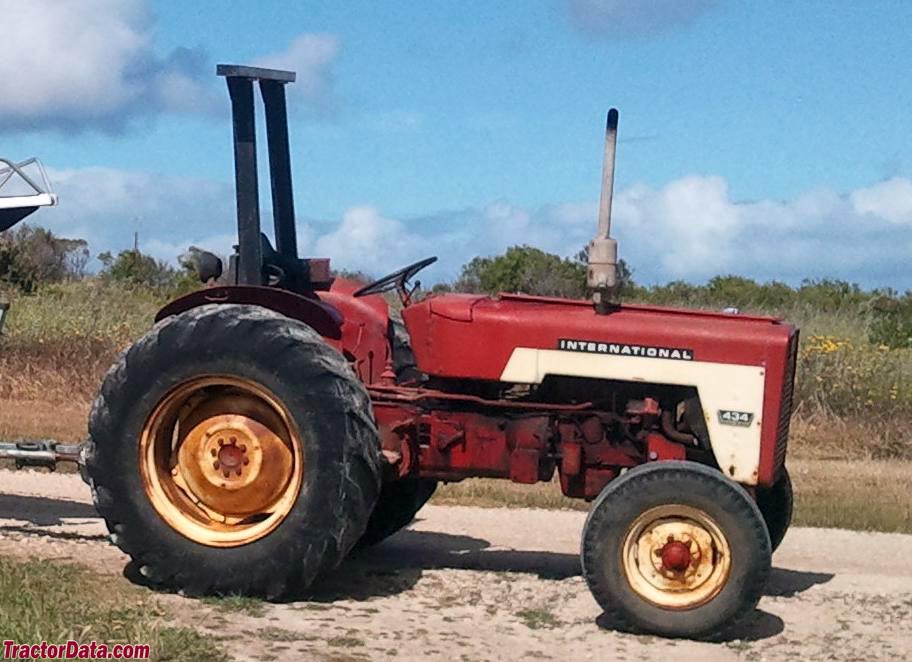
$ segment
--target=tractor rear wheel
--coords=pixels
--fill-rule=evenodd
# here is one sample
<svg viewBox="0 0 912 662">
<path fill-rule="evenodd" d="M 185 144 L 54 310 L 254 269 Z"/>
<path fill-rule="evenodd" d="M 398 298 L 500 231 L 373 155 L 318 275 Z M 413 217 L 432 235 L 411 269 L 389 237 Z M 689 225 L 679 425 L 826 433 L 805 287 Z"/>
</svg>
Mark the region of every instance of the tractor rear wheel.
<svg viewBox="0 0 912 662">
<path fill-rule="evenodd" d="M 363 534 L 380 489 L 379 443 L 367 393 L 342 356 L 305 324 L 256 306 L 206 305 L 163 320 L 125 352 L 107 374 L 90 416 L 86 466 L 98 510 L 105 519 L 112 538 L 150 582 L 195 594 L 247 594 L 275 598 L 306 587 L 320 574 L 336 566 Z"/>
<path fill-rule="evenodd" d="M 364 534 L 358 543 L 357 547 L 367 547 L 375 545 L 411 523 L 417 513 L 431 497 L 436 489 L 437 481 L 429 479 L 401 479 L 384 484 Z"/>
<path fill-rule="evenodd" d="M 594 596 L 611 620 L 633 629 L 671 637 L 715 638 L 727 631 L 758 604 L 771 565 L 769 537 L 760 512 L 748 492 L 716 470 L 691 462 L 665 461 L 635 467 L 607 485 L 593 505 L 583 530 L 582 567 L 584 576 Z"/>
<path fill-rule="evenodd" d="M 776 550 L 782 541 L 790 525 L 793 512 L 793 489 L 788 470 L 783 466 L 779 478 L 771 487 L 757 490 L 757 504 L 766 524 L 770 538 L 772 551 Z"/>
</svg>

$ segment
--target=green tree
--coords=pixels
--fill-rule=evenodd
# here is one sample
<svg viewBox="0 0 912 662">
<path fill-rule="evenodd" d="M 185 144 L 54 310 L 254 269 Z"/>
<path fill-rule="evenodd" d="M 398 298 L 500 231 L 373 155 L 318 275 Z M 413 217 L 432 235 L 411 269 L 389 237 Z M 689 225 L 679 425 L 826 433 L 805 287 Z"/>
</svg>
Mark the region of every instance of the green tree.
<svg viewBox="0 0 912 662">
<path fill-rule="evenodd" d="M 179 288 L 185 270 L 179 271 L 164 262 L 144 254 L 137 250 L 130 249 L 122 251 L 115 256 L 110 252 L 104 252 L 97 256 L 102 265 L 100 275 L 102 279 L 112 282 L 163 289 Z"/>
<path fill-rule="evenodd" d="M 0 279 L 26 292 L 32 292 L 41 284 L 58 282 L 82 277 L 89 257 L 87 242 L 81 239 L 70 239 L 59 237 L 47 229 L 27 225 L 23 225 L 0 235 Z"/>
<path fill-rule="evenodd" d="M 795 291 L 786 284 L 776 281 L 760 284 L 749 278 L 731 275 L 713 277 L 705 286 L 706 304 L 715 307 L 725 307 L 729 306 L 768 310 L 782 308 L 795 300 Z"/>
<path fill-rule="evenodd" d="M 904 296 L 880 296 L 872 301 L 871 310 L 871 321 L 869 327 L 869 340 L 873 343 L 894 348 L 912 348 L 912 291 L 907 291 Z"/>
<path fill-rule="evenodd" d="M 870 299 L 870 294 L 864 292 L 859 285 L 840 280 L 824 279 L 820 280 L 804 280 L 797 292 L 798 300 L 809 305 L 816 310 L 827 312 L 833 312 L 859 306 Z"/>
<path fill-rule="evenodd" d="M 494 257 L 478 257 L 463 266 L 461 273 L 454 285 L 456 291 L 493 293 L 506 292 L 578 298 L 586 297 L 585 266 L 577 261 L 560 257 L 529 246 L 512 246 L 502 255 Z"/>
</svg>

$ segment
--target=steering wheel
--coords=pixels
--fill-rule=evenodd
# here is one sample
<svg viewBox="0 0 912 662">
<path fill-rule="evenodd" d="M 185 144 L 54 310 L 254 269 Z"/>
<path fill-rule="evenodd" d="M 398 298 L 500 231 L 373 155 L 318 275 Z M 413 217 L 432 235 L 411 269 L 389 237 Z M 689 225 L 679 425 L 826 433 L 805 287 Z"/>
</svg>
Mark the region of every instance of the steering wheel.
<svg viewBox="0 0 912 662">
<path fill-rule="evenodd" d="M 437 261 L 438 257 L 432 256 L 418 261 L 400 269 L 362 287 L 353 293 L 353 297 L 361 297 L 370 295 L 383 293 L 394 289 L 398 291 L 405 301 L 408 299 L 408 293 L 405 286 L 408 281 L 421 270 Z"/>
</svg>

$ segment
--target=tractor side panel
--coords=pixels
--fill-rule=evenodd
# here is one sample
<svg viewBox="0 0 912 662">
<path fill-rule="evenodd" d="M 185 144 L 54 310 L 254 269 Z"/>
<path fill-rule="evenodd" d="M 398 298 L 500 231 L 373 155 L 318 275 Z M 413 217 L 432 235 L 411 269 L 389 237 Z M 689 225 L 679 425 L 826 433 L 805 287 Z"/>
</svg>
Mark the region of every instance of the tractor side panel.
<svg viewBox="0 0 912 662">
<path fill-rule="evenodd" d="M 360 298 L 354 298 L 344 290 L 340 291 L 335 283 L 330 292 L 321 292 L 319 296 L 322 301 L 341 313 L 343 319 L 340 342 L 338 348 L 348 357 L 362 382 L 369 384 L 378 383 L 390 357 L 390 348 L 388 332 L 389 325 L 388 306 L 381 296 L 371 296 Z"/>
<path fill-rule="evenodd" d="M 696 361 L 674 361 L 667 364 L 648 358 L 599 355 L 592 356 L 582 353 L 519 347 L 514 350 L 501 376 L 502 382 L 539 384 L 547 375 L 558 375 L 695 387 L 698 392 L 716 461 L 721 469 L 735 481 L 746 484 L 756 484 L 758 480 L 760 457 L 762 418 L 759 414 L 764 408 L 765 369 L 761 367 Z M 718 415 L 719 411 L 754 413 L 750 422 L 741 421 L 725 422 Z"/>
<path fill-rule="evenodd" d="M 590 302 L 512 295 L 489 297 L 474 295 L 441 295 L 416 304 L 402 311 L 420 370 L 439 377 L 535 384 L 550 374 L 697 387 L 719 466 L 731 477 L 745 484 L 770 485 L 784 462 L 797 331 L 777 318 L 625 305 L 605 315 L 596 315 Z"/>
</svg>

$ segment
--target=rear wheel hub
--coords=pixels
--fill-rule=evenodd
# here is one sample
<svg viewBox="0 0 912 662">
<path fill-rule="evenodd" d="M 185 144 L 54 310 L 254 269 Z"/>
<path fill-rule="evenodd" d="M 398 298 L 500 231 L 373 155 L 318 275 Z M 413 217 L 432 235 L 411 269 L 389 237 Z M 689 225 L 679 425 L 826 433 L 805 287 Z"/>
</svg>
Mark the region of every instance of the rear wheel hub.
<svg viewBox="0 0 912 662">
<path fill-rule="evenodd" d="M 164 397 L 147 421 L 140 445 L 141 470 L 152 505 L 173 528 L 194 541 L 213 546 L 233 546 L 252 542 L 264 536 L 277 526 L 292 508 L 303 479 L 302 445 L 291 418 L 281 403 L 261 386 L 249 381 L 231 377 L 203 377 L 184 383 Z"/>
</svg>

